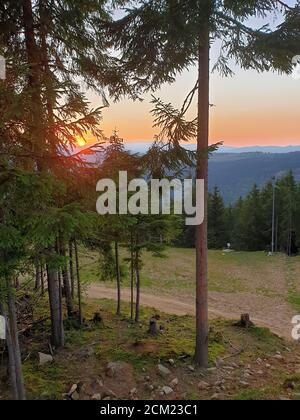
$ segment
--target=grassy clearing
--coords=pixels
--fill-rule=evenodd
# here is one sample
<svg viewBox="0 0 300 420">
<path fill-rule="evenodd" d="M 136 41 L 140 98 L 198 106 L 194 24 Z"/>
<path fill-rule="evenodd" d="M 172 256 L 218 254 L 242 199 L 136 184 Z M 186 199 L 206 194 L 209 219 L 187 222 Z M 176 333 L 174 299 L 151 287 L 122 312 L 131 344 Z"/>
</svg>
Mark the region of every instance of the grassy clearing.
<svg viewBox="0 0 300 420">
<path fill-rule="evenodd" d="M 271 257 L 262 252 L 237 252 L 227 253 L 220 251 L 209 251 L 209 287 L 210 291 L 232 294 L 240 292 L 248 292 L 268 297 L 284 296 L 286 292 L 285 278 L 291 277 L 289 263 L 284 255 L 279 254 Z M 167 248 L 164 258 L 155 257 L 150 253 L 145 253 L 143 258 L 142 283 L 144 288 L 156 289 L 172 291 L 177 294 L 190 295 L 194 292 L 195 266 L 195 250 L 189 249 Z M 99 278 L 99 267 L 97 254 L 82 250 L 81 254 L 82 268 L 82 276 L 85 283 L 97 282 Z M 294 275 L 300 275 L 300 258 L 293 259 Z M 129 275 L 124 280 L 124 286 L 129 286 Z M 128 256 L 123 249 L 122 254 L 123 259 Z"/>
<path fill-rule="evenodd" d="M 296 257 L 291 259 L 287 259 L 287 269 L 286 280 L 288 292 L 287 301 L 295 310 L 300 311 L 300 280 L 299 282 L 300 274 L 300 257 Z"/>
</svg>

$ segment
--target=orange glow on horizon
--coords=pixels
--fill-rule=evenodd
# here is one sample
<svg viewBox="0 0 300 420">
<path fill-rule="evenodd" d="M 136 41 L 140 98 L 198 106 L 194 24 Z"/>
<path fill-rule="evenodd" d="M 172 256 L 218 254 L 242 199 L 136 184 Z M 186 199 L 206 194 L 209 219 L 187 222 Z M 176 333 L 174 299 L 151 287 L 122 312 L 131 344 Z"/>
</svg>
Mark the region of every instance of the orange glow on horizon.
<svg viewBox="0 0 300 420">
<path fill-rule="evenodd" d="M 80 147 L 84 147 L 87 143 L 87 142 L 84 138 L 80 138 L 80 137 L 76 139 L 77 143 L 78 146 Z"/>
</svg>

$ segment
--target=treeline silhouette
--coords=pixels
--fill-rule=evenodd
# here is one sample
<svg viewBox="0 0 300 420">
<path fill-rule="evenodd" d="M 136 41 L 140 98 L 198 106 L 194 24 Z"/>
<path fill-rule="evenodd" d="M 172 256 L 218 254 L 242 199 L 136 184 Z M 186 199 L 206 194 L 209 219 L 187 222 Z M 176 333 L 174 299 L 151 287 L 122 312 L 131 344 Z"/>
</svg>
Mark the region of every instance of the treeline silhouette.
<svg viewBox="0 0 300 420">
<path fill-rule="evenodd" d="M 298 254 L 300 246 L 300 183 L 296 181 L 291 171 L 288 175 L 276 180 L 270 180 L 261 190 L 255 184 L 247 197 L 238 199 L 234 204 L 226 205 L 218 187 L 214 188 L 213 192 L 209 193 L 208 214 L 208 245 L 210 249 L 219 249 L 226 248 L 229 244 L 232 249 L 240 251 L 271 251 L 272 237 L 272 229 L 274 225 L 274 251 L 279 252 L 284 252 L 290 255 Z M 195 228 L 187 226 L 183 228 L 182 234 L 176 239 L 176 244 L 185 247 L 195 247 Z M 273 226 L 273 199 L 275 193 L 274 220 Z"/>
</svg>

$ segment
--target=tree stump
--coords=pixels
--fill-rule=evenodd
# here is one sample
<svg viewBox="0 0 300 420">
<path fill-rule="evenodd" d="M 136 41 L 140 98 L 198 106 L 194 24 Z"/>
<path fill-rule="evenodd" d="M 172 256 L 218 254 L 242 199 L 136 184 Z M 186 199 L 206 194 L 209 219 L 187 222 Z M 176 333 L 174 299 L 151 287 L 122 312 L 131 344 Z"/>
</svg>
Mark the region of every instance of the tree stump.
<svg viewBox="0 0 300 420">
<path fill-rule="evenodd" d="M 236 324 L 235 325 L 242 328 L 249 329 L 249 328 L 254 326 L 253 322 L 250 319 L 250 315 L 248 314 L 242 314 L 241 316 L 241 320 Z"/>
<path fill-rule="evenodd" d="M 98 311 L 96 314 L 95 312 L 93 319 L 93 323 L 96 325 L 100 324 L 104 321 L 103 320 L 100 313 Z"/>
<path fill-rule="evenodd" d="M 157 336 L 158 335 L 157 320 L 154 316 L 153 318 L 151 318 L 150 322 L 149 331 L 148 331 L 150 335 L 155 336 Z"/>
</svg>

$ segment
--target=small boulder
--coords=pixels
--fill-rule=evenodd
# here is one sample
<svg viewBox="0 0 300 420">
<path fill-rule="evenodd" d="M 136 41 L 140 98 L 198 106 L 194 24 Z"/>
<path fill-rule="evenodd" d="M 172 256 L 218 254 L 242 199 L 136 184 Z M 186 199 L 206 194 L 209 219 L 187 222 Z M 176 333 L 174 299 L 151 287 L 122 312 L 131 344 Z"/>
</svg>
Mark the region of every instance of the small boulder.
<svg viewBox="0 0 300 420">
<path fill-rule="evenodd" d="M 267 369 L 269 369 L 273 367 L 271 365 L 267 363 L 266 365 L 265 365 Z"/>
<path fill-rule="evenodd" d="M 135 397 L 137 394 L 137 390 L 138 389 L 135 388 L 131 389 L 130 394 L 131 397 Z"/>
<path fill-rule="evenodd" d="M 204 391 L 202 390 L 206 390 L 211 387 L 210 386 L 210 385 L 204 381 L 200 381 L 202 382 L 199 382 L 198 387 L 198 389 Z"/>
<path fill-rule="evenodd" d="M 101 401 L 102 397 L 101 399 L 101 394 L 97 393 L 99 394 L 94 394 L 91 398 L 92 401 Z"/>
<path fill-rule="evenodd" d="M 67 394 L 67 396 L 72 397 L 72 395 L 78 390 L 78 386 L 79 385 L 76 384 L 72 385 L 72 386 L 70 390 Z"/>
<path fill-rule="evenodd" d="M 167 386 L 165 386 L 162 388 L 162 392 L 165 393 L 163 394 L 167 396 L 172 394 L 174 391 L 171 387 Z"/>
<path fill-rule="evenodd" d="M 120 371 L 121 367 L 120 363 L 116 362 L 109 362 L 106 368 L 106 376 L 112 378 L 116 376 L 119 371 Z"/>
<path fill-rule="evenodd" d="M 171 371 L 167 368 L 161 364 L 159 364 L 158 367 L 159 372 L 161 376 L 166 377 L 170 375 L 171 373 Z"/>
<path fill-rule="evenodd" d="M 110 389 L 104 389 L 103 392 L 103 400 L 110 399 L 116 399 L 117 397 L 117 395 Z"/>
<path fill-rule="evenodd" d="M 42 353 L 38 353 L 39 359 L 39 366 L 43 366 L 49 363 L 52 363 L 53 361 L 53 357 L 51 355 Z"/>
<path fill-rule="evenodd" d="M 240 381 L 239 384 L 244 387 L 249 387 L 249 383 L 245 381 Z"/>
<path fill-rule="evenodd" d="M 74 401 L 78 401 L 80 398 L 79 393 L 76 391 L 72 394 L 71 399 Z"/>
<path fill-rule="evenodd" d="M 175 379 L 171 381 L 170 386 L 171 388 L 175 388 L 179 385 L 179 381 L 178 378 L 175 378 Z"/>
<path fill-rule="evenodd" d="M 147 384 L 146 382 L 145 387 L 146 390 L 151 392 L 154 391 L 154 386 L 148 383 Z"/>
<path fill-rule="evenodd" d="M 211 400 L 215 401 L 218 400 L 216 401 L 221 400 L 222 400 L 222 396 L 220 394 L 216 393 L 211 397 Z"/>
</svg>

